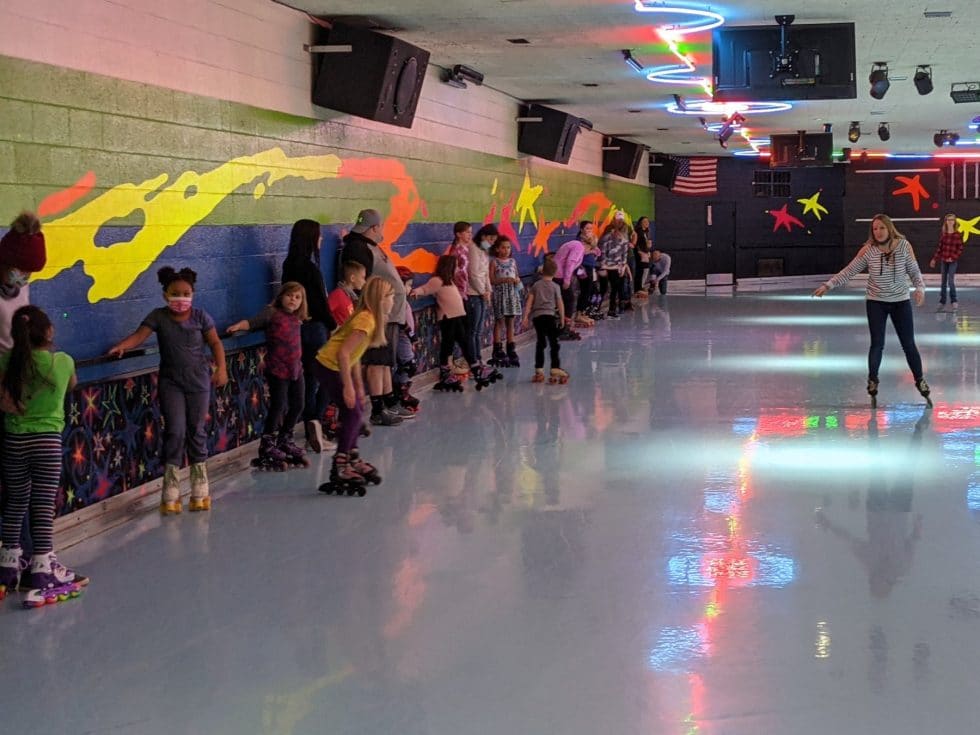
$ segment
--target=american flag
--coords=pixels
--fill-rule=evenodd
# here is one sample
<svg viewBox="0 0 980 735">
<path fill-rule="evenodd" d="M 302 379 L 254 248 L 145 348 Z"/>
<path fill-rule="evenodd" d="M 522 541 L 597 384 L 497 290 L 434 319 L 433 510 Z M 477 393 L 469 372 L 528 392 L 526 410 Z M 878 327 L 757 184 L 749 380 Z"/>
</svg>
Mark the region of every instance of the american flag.
<svg viewBox="0 0 980 735">
<path fill-rule="evenodd" d="M 697 196 L 716 194 L 717 190 L 717 158 L 698 158 L 674 157 L 677 164 L 677 173 L 674 185 L 670 190 L 677 194 Z"/>
</svg>

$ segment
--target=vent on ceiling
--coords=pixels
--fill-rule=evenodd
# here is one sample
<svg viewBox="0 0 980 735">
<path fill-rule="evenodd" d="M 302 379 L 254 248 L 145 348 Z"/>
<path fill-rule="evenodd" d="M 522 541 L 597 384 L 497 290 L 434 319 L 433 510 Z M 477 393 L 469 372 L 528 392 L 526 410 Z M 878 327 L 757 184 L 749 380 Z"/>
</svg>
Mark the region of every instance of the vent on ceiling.
<svg viewBox="0 0 980 735">
<path fill-rule="evenodd" d="M 947 18 L 952 17 L 953 14 L 952 11 L 924 11 L 923 16 L 926 18 Z"/>
<path fill-rule="evenodd" d="M 641 109 L 635 108 L 626 109 L 628 113 L 632 113 L 634 114 L 643 112 L 643 110 Z"/>
<path fill-rule="evenodd" d="M 582 87 L 587 87 L 594 88 L 599 86 L 599 84 L 597 83 L 582 83 Z"/>
<path fill-rule="evenodd" d="M 520 45 L 526 45 L 530 44 L 530 40 L 523 38 L 514 38 L 510 39 L 507 39 L 509 43 Z"/>
</svg>

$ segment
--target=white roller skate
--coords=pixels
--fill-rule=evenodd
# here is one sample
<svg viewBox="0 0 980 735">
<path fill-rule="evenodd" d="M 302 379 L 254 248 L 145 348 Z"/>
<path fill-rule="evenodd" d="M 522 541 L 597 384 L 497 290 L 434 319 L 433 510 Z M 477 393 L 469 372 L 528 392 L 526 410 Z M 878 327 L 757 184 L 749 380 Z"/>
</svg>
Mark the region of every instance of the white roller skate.
<svg viewBox="0 0 980 735">
<path fill-rule="evenodd" d="M 168 464 L 165 468 L 161 496 L 160 511 L 162 515 L 173 515 L 180 514 L 182 510 L 178 473 L 178 469 L 176 465 Z"/>
<path fill-rule="evenodd" d="M 566 384 L 570 376 L 568 372 L 560 368 L 552 368 L 550 372 L 549 383 L 554 384 Z"/>
<path fill-rule="evenodd" d="M 209 493 L 209 484 L 205 462 L 191 464 L 190 469 L 191 494 L 188 506 L 188 510 L 192 512 L 207 511 L 211 510 L 211 501 Z"/>
</svg>

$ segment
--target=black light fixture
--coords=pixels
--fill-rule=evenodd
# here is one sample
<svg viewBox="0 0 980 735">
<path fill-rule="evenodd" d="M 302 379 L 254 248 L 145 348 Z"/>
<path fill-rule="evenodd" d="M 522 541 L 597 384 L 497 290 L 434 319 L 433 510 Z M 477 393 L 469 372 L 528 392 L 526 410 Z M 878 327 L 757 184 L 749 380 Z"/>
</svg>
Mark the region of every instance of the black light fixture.
<svg viewBox="0 0 980 735">
<path fill-rule="evenodd" d="M 623 49 L 621 52 L 626 63 L 638 72 L 642 73 L 646 68 L 634 57 L 629 49 Z"/>
<path fill-rule="evenodd" d="M 879 138 L 883 142 L 887 142 L 890 138 L 890 132 L 889 123 L 885 122 L 881 122 L 878 127 L 877 133 Z"/>
<path fill-rule="evenodd" d="M 870 94 L 874 99 L 881 100 L 887 92 L 890 86 L 888 78 L 888 68 L 886 62 L 874 62 L 872 70 L 869 76 L 869 82 L 871 85 Z"/>
<path fill-rule="evenodd" d="M 955 132 L 943 129 L 934 134 L 933 139 L 934 145 L 938 148 L 942 148 L 944 144 L 948 144 L 952 146 L 956 145 L 960 138 L 959 134 Z"/>
<path fill-rule="evenodd" d="M 849 126 L 848 133 L 847 137 L 850 143 L 857 143 L 861 136 L 861 132 L 860 125 L 858 121 L 852 121 Z"/>
<path fill-rule="evenodd" d="M 913 77 L 913 81 L 919 95 L 927 95 L 933 91 L 933 87 L 931 66 L 927 65 L 917 65 L 915 73 Z"/>
<path fill-rule="evenodd" d="M 444 77 L 444 81 L 451 86 L 459 88 L 467 88 L 466 82 L 468 81 L 478 86 L 482 85 L 484 80 L 484 75 L 476 70 L 464 65 L 458 64 L 446 70 Z"/>
<path fill-rule="evenodd" d="M 823 127 L 824 133 L 832 133 L 832 123 L 828 122 L 827 122 L 822 125 L 824 126 Z"/>
</svg>

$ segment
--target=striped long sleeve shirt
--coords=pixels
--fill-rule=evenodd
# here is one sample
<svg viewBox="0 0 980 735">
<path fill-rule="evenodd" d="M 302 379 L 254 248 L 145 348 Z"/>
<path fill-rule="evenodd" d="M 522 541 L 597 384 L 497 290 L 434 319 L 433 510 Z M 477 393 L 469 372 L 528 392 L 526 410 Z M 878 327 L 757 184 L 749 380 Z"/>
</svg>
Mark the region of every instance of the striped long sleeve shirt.
<svg viewBox="0 0 980 735">
<path fill-rule="evenodd" d="M 885 302 L 897 302 L 909 299 L 909 280 L 918 289 L 924 288 L 924 282 L 911 245 L 907 240 L 901 239 L 890 254 L 883 253 L 875 244 L 865 244 L 851 262 L 836 275 L 826 282 L 827 289 L 832 289 L 843 285 L 854 276 L 866 270 L 869 276 L 866 291 L 866 299 Z"/>
</svg>

